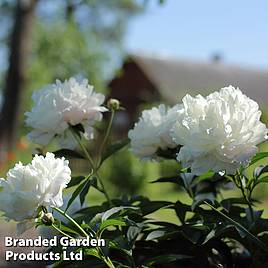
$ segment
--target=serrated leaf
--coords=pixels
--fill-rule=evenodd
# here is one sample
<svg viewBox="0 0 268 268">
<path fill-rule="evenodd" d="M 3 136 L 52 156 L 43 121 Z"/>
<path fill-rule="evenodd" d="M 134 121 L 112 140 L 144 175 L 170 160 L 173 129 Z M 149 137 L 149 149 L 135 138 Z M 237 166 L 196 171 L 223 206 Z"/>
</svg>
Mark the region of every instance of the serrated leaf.
<svg viewBox="0 0 268 268">
<path fill-rule="evenodd" d="M 54 152 L 53 152 L 56 157 L 64 157 L 68 159 L 71 158 L 81 159 L 85 159 L 85 157 L 79 153 L 73 150 L 67 149 L 62 149 L 58 150 Z"/>
<path fill-rule="evenodd" d="M 123 148 L 124 147 L 129 144 L 130 140 L 127 138 L 128 139 L 124 139 L 120 141 L 116 142 L 113 144 L 109 146 L 108 147 L 103 154 L 102 157 L 101 163 L 105 161 L 107 159 L 112 155 Z"/>
</svg>

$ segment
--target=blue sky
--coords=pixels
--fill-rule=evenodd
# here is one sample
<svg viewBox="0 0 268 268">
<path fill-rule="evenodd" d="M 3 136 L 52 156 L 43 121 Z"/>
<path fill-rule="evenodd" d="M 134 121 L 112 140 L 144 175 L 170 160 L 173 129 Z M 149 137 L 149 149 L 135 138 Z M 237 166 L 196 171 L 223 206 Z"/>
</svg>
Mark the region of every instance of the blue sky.
<svg viewBox="0 0 268 268">
<path fill-rule="evenodd" d="M 165 4 L 159 5 L 157 0 L 150 0 L 147 9 L 146 13 L 137 17 L 131 22 L 126 39 L 126 46 L 129 51 L 138 51 L 164 53 L 187 59 L 208 60 L 212 54 L 220 52 L 223 56 L 225 62 L 236 64 L 268 68 L 268 0 L 226 0 L 222 1 L 204 0 L 166 0 Z"/>
</svg>

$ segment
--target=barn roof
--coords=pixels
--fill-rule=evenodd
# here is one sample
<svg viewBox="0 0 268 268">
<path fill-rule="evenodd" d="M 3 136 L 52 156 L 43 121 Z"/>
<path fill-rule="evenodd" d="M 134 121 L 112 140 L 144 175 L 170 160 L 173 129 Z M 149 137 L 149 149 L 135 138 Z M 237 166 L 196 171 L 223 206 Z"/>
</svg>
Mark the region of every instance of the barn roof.
<svg viewBox="0 0 268 268">
<path fill-rule="evenodd" d="M 164 56 L 149 55 L 143 54 L 133 54 L 129 57 L 141 68 L 143 72 L 150 80 L 160 92 L 164 99 L 171 104 L 178 102 L 184 95 L 188 93 L 192 95 L 201 94 L 205 95 L 222 87 L 232 85 L 239 88 L 247 95 L 262 105 L 268 105 L 268 70 L 257 69 L 240 67 L 241 66 L 228 65 L 221 62 L 200 62 L 181 60 Z"/>
</svg>

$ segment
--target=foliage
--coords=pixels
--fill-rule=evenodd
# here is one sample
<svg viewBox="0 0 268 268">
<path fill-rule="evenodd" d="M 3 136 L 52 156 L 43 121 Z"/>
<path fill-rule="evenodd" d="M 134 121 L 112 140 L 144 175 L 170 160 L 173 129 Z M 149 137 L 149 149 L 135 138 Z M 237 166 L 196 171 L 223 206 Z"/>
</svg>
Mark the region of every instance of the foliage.
<svg viewBox="0 0 268 268">
<path fill-rule="evenodd" d="M 77 267 L 92 265 L 96 267 L 143 267 L 200 267 L 265 267 L 268 263 L 267 254 L 268 250 L 267 239 L 268 220 L 262 217 L 263 211 L 256 210 L 255 205 L 260 201 L 254 199 L 252 195 L 256 186 L 268 182 L 267 178 L 268 166 L 257 166 L 252 174 L 246 176 L 246 171 L 257 161 L 267 158 L 268 153 L 258 153 L 246 167 L 242 167 L 233 175 L 211 172 L 198 176 L 188 176 L 189 169 L 180 169 L 179 164 L 177 171 L 172 176 L 159 178 L 152 182 L 157 183 L 171 183 L 184 190 L 192 200 L 191 204 L 181 202 L 179 199 L 175 202 L 166 201 L 163 197 L 157 201 L 153 201 L 144 196 L 125 196 L 121 198 L 109 199 L 100 205 L 83 207 L 75 213 L 74 220 L 79 224 L 83 231 L 76 230 L 71 221 L 61 229 L 73 237 L 76 231 L 81 235 L 85 232 L 99 238 L 104 238 L 107 242 L 106 247 L 101 249 L 95 248 L 83 248 L 84 259 Z M 86 177 L 73 178 L 71 184 L 74 190 L 70 203 L 79 195 L 82 204 L 86 193 L 91 186 L 104 193 L 105 190 L 96 175 L 101 165 Z M 160 210 L 173 210 L 179 219 L 179 224 L 173 222 L 161 221 L 152 218 L 152 214 Z M 241 192 L 241 197 L 233 197 L 223 198 L 221 193 L 230 183 Z M 169 161 L 173 161 L 174 152 L 167 151 L 159 153 Z M 75 263 L 57 262 L 57 267 L 74 267 Z M 116 154 L 118 146 L 111 146 Z M 109 151 L 110 158 L 116 157 Z M 70 152 L 67 152 L 66 157 L 70 156 Z M 111 261 L 109 265 L 106 256 Z M 58 224 L 58 228 L 62 228 L 62 225 Z M 76 156 L 75 152 L 72 156 Z"/>
<path fill-rule="evenodd" d="M 36 223 L 36 227 L 44 225 L 54 229 L 58 235 L 73 238 L 84 237 L 88 238 L 105 239 L 107 245 L 94 247 L 80 246 L 67 248 L 67 250 L 83 252 L 83 260 L 78 262 L 60 260 L 52 264 L 56 267 L 128 267 L 132 268 L 144 267 L 168 268 L 179 267 L 266 267 L 268 263 L 268 239 L 267 235 L 268 221 L 263 215 L 263 210 L 257 209 L 257 205 L 260 201 L 253 195 L 256 188 L 268 182 L 268 165 L 259 165 L 260 160 L 265 163 L 268 156 L 268 152 L 261 152 L 254 155 L 248 163 L 237 169 L 235 173 L 229 174 L 223 171 L 215 172 L 210 170 L 200 175 L 191 174 L 191 167 L 183 169 L 176 159 L 182 146 L 156 150 L 156 159 L 165 159 L 165 166 L 162 166 L 162 172 L 166 174 L 151 181 L 151 186 L 158 183 L 160 190 L 163 184 L 168 183 L 183 191 L 189 196 L 190 202 L 184 202 L 179 195 L 176 201 L 168 201 L 160 191 L 160 198 L 156 200 L 151 200 L 145 195 L 123 195 L 119 192 L 116 198 L 111 198 L 111 189 L 107 188 L 107 180 L 113 180 L 113 172 L 107 174 L 106 166 L 109 160 L 112 168 L 120 169 L 121 174 L 116 182 L 119 187 L 126 186 L 124 190 L 129 190 L 133 187 L 138 190 L 138 182 L 146 178 L 146 173 L 137 174 L 126 149 L 130 140 L 126 139 L 109 144 L 113 120 L 116 113 L 122 107 L 110 106 L 110 118 L 104 131 L 103 138 L 97 148 L 87 149 L 85 137 L 80 134 L 86 131 L 82 126 L 83 117 L 78 125 L 68 125 L 71 136 L 80 147 L 80 151 L 68 149 L 57 149 L 54 154 L 48 153 L 55 161 L 54 156 L 69 159 L 84 159 L 87 163 L 88 175 L 77 174 L 71 178 L 68 187 L 71 194 L 63 210 L 53 205 L 38 205 Z M 104 203 L 93 205 L 87 205 L 85 201 L 92 187 L 106 198 Z M 61 181 L 62 172 L 53 173 L 55 166 L 52 161 L 46 168 L 46 161 L 41 157 L 45 163 L 41 170 L 42 174 L 47 179 L 45 170 L 57 183 Z M 159 220 L 153 216 L 160 211 L 171 211 L 176 215 L 177 221 Z M 239 196 L 223 196 L 221 192 L 229 190 L 230 186 L 240 192 Z M 70 212 L 71 206 L 78 198 L 80 209 Z M 64 248 L 51 246 L 50 251 L 63 252 Z M 124 163 L 120 162 L 123 158 L 116 159 L 118 152 L 123 153 Z M 44 150 L 39 148 L 38 152 L 42 155 Z M 19 181 L 24 180 L 24 176 L 20 176 Z M 32 180 L 31 189 L 35 187 Z M 35 168 L 40 168 L 40 162 Z M 71 172 L 68 172 L 69 181 Z M 62 185 L 58 190 L 62 191 Z M 47 194 L 50 194 L 48 186 Z"/>
<path fill-rule="evenodd" d="M 123 38 L 130 19 L 137 14 L 143 11 L 143 5 L 134 0 L 122 0 L 102 1 L 88 0 L 76 1 L 77 0 L 66 1 L 60 0 L 56 2 L 51 0 L 46 1 L 40 0 L 37 6 L 35 22 L 33 25 L 33 34 L 31 42 L 32 46 L 31 56 L 28 61 L 26 88 L 25 93 L 22 97 L 23 110 L 28 110 L 31 104 L 31 98 L 32 92 L 44 84 L 53 82 L 55 78 L 64 80 L 67 77 L 74 75 L 78 77 L 88 77 L 98 90 L 102 92 L 106 90 L 106 82 L 114 72 L 118 64 L 118 59 L 123 55 Z M 4 74 L 6 71 L 8 63 L 8 49 L 10 34 L 12 28 L 17 1 L 9 0 L 5 0 L 0 2 L 0 21 L 3 26 L 0 35 L 1 44 L 0 45 L 1 55 L 4 55 L 0 72 L 3 76 L 0 80 L 0 88 L 4 83 Z M 20 127 L 19 130 L 23 136 L 27 131 L 24 127 L 22 118 L 24 117 L 20 115 L 19 122 Z"/>
</svg>

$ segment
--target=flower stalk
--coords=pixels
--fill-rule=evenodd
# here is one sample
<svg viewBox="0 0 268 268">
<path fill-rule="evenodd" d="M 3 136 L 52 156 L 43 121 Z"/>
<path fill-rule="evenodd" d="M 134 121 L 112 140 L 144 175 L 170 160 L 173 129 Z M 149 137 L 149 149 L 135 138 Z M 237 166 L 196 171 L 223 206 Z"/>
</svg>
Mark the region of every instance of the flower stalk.
<svg viewBox="0 0 268 268">
<path fill-rule="evenodd" d="M 103 151 L 107 143 L 108 139 L 109 136 L 111 131 L 112 125 L 114 118 L 115 114 L 115 110 L 113 109 L 112 108 L 111 113 L 110 119 L 109 121 L 105 136 L 104 137 L 104 138 L 100 147 L 99 154 L 98 162 L 97 164 L 97 168 L 98 170 L 101 164 L 101 159 Z"/>
<path fill-rule="evenodd" d="M 101 191 L 105 196 L 109 204 L 111 204 L 111 201 L 109 196 L 106 190 L 103 182 L 98 173 L 98 168 L 96 168 L 93 160 L 87 150 L 83 143 L 82 143 L 80 139 L 73 129 L 70 127 L 71 132 L 74 138 L 77 142 L 84 153 L 84 154 L 90 165 L 93 171 L 93 174 L 91 175 L 96 175 L 97 180 L 98 180 L 101 185 L 102 188 Z"/>
<path fill-rule="evenodd" d="M 226 215 L 222 212 L 207 202 L 205 200 L 204 203 L 208 206 L 214 211 L 221 215 L 223 217 L 230 222 L 239 229 L 245 233 L 246 233 L 253 243 L 254 243 L 258 246 L 264 251 L 268 254 L 268 246 L 265 244 L 254 235 L 250 232 L 243 226 L 239 223 L 233 220 L 233 219 Z"/>
<path fill-rule="evenodd" d="M 60 209 L 55 207 L 54 210 L 55 210 L 75 225 L 75 226 L 85 237 L 89 237 L 89 235 L 74 219 L 65 212 Z M 115 268 L 112 262 L 109 257 L 104 255 L 101 248 L 99 247 L 97 247 L 97 249 L 100 255 L 100 258 L 106 263 L 109 268 Z M 52 227 L 58 231 L 62 234 L 70 238 L 72 238 L 72 237 L 66 234 L 58 228 L 53 224 Z M 92 237 L 96 237 L 97 236 L 94 230 L 90 228 L 90 236 Z"/>
</svg>

